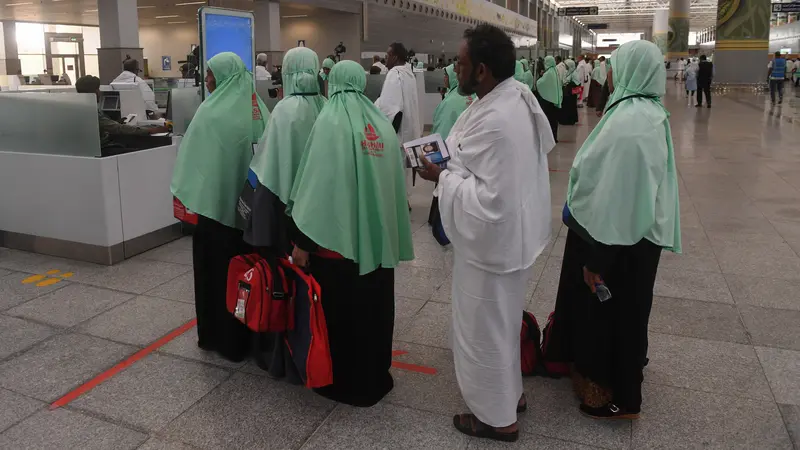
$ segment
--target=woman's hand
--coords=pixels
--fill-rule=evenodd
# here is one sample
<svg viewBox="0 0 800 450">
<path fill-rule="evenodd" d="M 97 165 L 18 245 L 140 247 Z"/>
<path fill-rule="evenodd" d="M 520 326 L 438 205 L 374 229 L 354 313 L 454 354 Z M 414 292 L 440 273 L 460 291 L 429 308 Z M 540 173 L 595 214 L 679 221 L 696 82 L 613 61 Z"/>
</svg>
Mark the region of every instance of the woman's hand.
<svg viewBox="0 0 800 450">
<path fill-rule="evenodd" d="M 590 289 L 592 293 L 596 293 L 596 289 L 595 285 L 604 284 L 602 277 L 598 274 L 594 273 L 590 271 L 585 267 L 583 267 L 583 271 L 584 281 Z"/>
<path fill-rule="evenodd" d="M 309 252 L 303 250 L 296 246 L 295 246 L 292 252 L 292 259 L 294 264 L 299 267 L 304 268 L 308 268 L 309 258 Z"/>
</svg>

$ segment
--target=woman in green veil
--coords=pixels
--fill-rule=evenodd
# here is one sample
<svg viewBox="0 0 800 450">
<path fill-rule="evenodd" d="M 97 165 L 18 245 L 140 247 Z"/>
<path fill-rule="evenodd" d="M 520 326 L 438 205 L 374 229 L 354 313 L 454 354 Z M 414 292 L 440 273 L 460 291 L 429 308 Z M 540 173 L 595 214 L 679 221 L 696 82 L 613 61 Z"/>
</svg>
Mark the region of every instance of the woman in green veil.
<svg viewBox="0 0 800 450">
<path fill-rule="evenodd" d="M 462 95 L 458 89 L 458 81 L 454 69 L 454 65 L 452 64 L 444 68 L 444 79 L 448 90 L 444 98 L 434 111 L 432 133 L 439 133 L 445 141 L 446 140 L 453 125 L 461 114 L 473 101 L 473 96 L 469 95 Z"/>
<path fill-rule="evenodd" d="M 540 104 L 549 122 L 555 141 L 558 142 L 558 117 L 562 102 L 563 94 L 562 86 L 559 79 L 554 56 L 547 56 L 544 60 L 544 64 L 545 70 L 541 77 L 537 80 L 535 93 Z"/>
<path fill-rule="evenodd" d="M 563 92 L 562 105 L 560 112 L 559 123 L 562 125 L 575 125 L 578 121 L 578 96 L 572 91 L 577 87 L 581 85 L 580 77 L 576 69 L 575 61 L 571 59 L 566 59 L 565 62 L 567 69 L 563 79 Z"/>
<path fill-rule="evenodd" d="M 328 94 L 327 90 L 328 79 L 330 72 L 336 63 L 332 57 L 328 57 L 323 60 L 321 71 L 320 69 L 319 74 L 319 79 L 320 91 L 326 98 Z"/>
<path fill-rule="evenodd" d="M 242 239 L 242 231 L 235 228 L 236 205 L 253 155 L 253 147 L 263 132 L 269 113 L 255 91 L 253 77 L 239 56 L 231 52 L 224 52 L 216 55 L 207 62 L 206 86 L 211 94 L 199 107 L 180 145 L 172 179 L 171 188 L 172 194 L 199 217 L 193 236 L 193 258 L 195 301 L 197 320 L 198 346 L 205 350 L 215 350 L 228 360 L 241 361 L 248 355 L 250 335 L 246 327 L 228 312 L 226 306 L 226 288 L 228 264 L 231 258 L 248 251 L 248 247 Z"/>
<path fill-rule="evenodd" d="M 621 45 L 611 56 L 614 68 L 607 78 L 611 94 L 603 117 L 578 151 L 571 168 L 563 219 L 568 231 L 552 324 L 544 350 L 545 363 L 574 363 L 572 374 L 582 413 L 595 418 L 638 419 L 642 401 L 643 368 L 647 360 L 648 323 L 653 297 L 653 290 L 662 249 L 678 253 L 681 247 L 677 174 L 668 113 L 660 99 L 665 95 L 666 75 L 662 54 L 656 45 L 648 41 L 635 41 Z"/>
<path fill-rule="evenodd" d="M 367 78 L 361 65 L 353 61 L 342 61 L 333 68 L 328 79 L 330 98 L 317 118 L 298 168 L 287 209 L 297 228 L 293 257 L 296 264 L 307 268 L 319 283 L 323 293 L 322 303 L 327 324 L 333 367 L 333 385 L 316 390 L 321 395 L 340 402 L 363 407 L 375 405 L 393 388 L 393 380 L 390 374 L 394 317 L 394 270 L 400 262 L 414 258 L 402 160 L 398 155 L 400 144 L 393 127 L 383 114 L 363 93 Z"/>
</svg>

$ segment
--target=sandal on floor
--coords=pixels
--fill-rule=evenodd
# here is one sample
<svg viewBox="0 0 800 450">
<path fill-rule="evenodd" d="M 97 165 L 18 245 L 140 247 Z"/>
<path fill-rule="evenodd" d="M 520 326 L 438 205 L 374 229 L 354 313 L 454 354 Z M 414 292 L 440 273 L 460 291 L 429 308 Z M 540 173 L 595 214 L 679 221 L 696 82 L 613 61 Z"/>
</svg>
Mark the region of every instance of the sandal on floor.
<svg viewBox="0 0 800 450">
<path fill-rule="evenodd" d="M 473 414 L 468 413 L 453 416 L 453 423 L 455 428 L 459 431 L 469 436 L 480 438 L 484 438 L 504 442 L 516 442 L 519 437 L 519 430 L 511 432 L 499 432 L 494 428 L 482 422 Z"/>
<path fill-rule="evenodd" d="M 524 393 L 523 393 L 520 399 L 524 403 L 520 404 L 519 401 L 516 410 L 517 414 L 523 413 L 528 410 L 527 409 L 528 406 L 526 398 Z"/>
</svg>

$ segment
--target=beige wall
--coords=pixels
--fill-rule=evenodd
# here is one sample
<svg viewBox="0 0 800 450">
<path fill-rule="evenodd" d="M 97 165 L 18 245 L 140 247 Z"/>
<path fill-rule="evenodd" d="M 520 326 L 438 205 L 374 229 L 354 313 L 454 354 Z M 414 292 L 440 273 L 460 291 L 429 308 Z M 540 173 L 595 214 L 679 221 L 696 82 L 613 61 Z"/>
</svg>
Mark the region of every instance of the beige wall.
<svg viewBox="0 0 800 450">
<path fill-rule="evenodd" d="M 139 32 L 139 42 L 143 49 L 144 55 L 148 60 L 149 73 L 151 77 L 180 77 L 180 67 L 179 60 L 184 60 L 189 52 L 191 44 L 199 44 L 197 26 L 195 22 L 184 24 L 177 24 L 158 26 L 141 26 Z M 161 56 L 172 56 L 172 70 L 167 72 L 161 70 Z"/>
<path fill-rule="evenodd" d="M 310 48 L 317 53 L 321 61 L 329 54 L 334 54 L 334 48 L 342 41 L 348 51 L 342 55 L 342 59 L 360 61 L 361 47 L 361 15 L 331 11 L 325 11 L 324 16 L 301 18 L 281 18 L 281 37 L 282 49 L 286 51 L 297 46 L 297 40 L 306 40 L 306 47 Z"/>
</svg>

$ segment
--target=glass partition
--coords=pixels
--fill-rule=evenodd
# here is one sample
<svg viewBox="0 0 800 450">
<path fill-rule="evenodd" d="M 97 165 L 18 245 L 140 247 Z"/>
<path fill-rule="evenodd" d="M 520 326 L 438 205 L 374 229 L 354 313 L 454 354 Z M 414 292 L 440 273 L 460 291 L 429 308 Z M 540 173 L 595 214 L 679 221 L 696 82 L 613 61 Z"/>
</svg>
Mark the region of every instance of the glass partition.
<svg viewBox="0 0 800 450">
<path fill-rule="evenodd" d="M 0 93 L 0 151 L 93 157 L 101 156 L 97 103 L 95 95 L 72 93 L 5 93 Z"/>
<path fill-rule="evenodd" d="M 180 88 L 172 89 L 167 110 L 167 116 L 173 123 L 173 133 L 177 135 L 184 135 L 187 129 L 202 101 L 199 87 L 190 87 L 186 88 Z"/>
<path fill-rule="evenodd" d="M 367 80 L 365 89 L 364 94 L 374 103 L 380 96 L 380 95 L 386 76 L 387 75 L 371 74 L 366 75 Z"/>
<path fill-rule="evenodd" d="M 446 86 L 444 84 L 444 70 L 440 69 L 436 69 L 438 70 L 424 72 L 424 79 L 425 93 L 439 93 L 441 89 L 446 89 Z"/>
<path fill-rule="evenodd" d="M 264 103 L 270 113 L 274 108 L 280 99 L 277 98 L 271 98 L 269 95 L 269 90 L 276 88 L 271 80 L 256 80 L 256 91 L 261 99 Z"/>
</svg>

